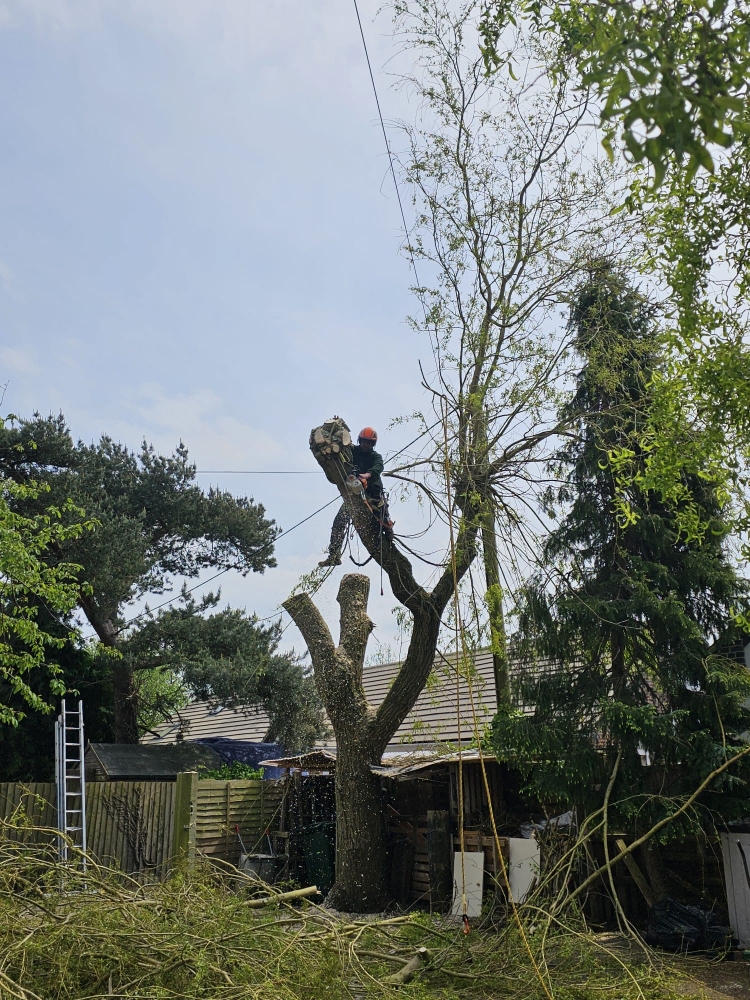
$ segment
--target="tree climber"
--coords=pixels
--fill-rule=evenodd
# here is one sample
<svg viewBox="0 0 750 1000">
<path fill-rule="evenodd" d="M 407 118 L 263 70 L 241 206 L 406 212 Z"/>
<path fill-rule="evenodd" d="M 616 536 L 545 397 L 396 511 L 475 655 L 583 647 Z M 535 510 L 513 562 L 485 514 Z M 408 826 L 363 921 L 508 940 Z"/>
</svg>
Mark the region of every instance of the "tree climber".
<svg viewBox="0 0 750 1000">
<path fill-rule="evenodd" d="M 358 437 L 358 444 L 351 448 L 353 473 L 362 484 L 365 499 L 380 529 L 390 536 L 392 532 L 392 524 L 383 490 L 381 475 L 384 469 L 383 457 L 373 449 L 377 441 L 377 432 L 371 427 L 364 427 Z M 335 566 L 342 564 L 342 551 L 351 520 L 346 504 L 342 504 L 334 519 L 327 557 L 318 566 Z"/>
</svg>

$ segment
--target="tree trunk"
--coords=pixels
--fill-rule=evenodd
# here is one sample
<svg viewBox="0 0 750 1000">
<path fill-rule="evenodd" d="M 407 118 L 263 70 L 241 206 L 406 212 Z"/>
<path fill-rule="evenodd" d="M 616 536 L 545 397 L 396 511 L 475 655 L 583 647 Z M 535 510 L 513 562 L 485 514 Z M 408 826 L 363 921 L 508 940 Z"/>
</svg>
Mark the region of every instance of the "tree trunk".
<svg viewBox="0 0 750 1000">
<path fill-rule="evenodd" d="M 362 747 L 349 747 L 338 742 L 335 776 L 336 803 L 346 803 L 346 808 L 337 809 L 335 883 L 327 899 L 329 905 L 341 911 L 377 912 L 385 906 L 385 851 L 380 778 L 370 770 L 371 761 Z"/>
<path fill-rule="evenodd" d="M 494 512 L 488 503 L 482 517 L 482 540 L 486 593 L 485 599 L 488 612 L 496 698 L 498 705 L 510 703 L 510 692 L 509 669 L 503 607 L 503 591 L 500 576 L 495 519 Z"/>
<path fill-rule="evenodd" d="M 114 731 L 116 743 L 135 744 L 139 743 L 139 732 L 137 720 L 137 692 L 132 669 L 126 661 L 120 660 L 115 662 L 113 670 L 113 689 Z"/>
<path fill-rule="evenodd" d="M 384 861 L 384 824 L 379 779 L 370 768 L 380 763 L 386 747 L 422 692 L 433 666 L 443 613 L 455 589 L 475 558 L 479 513 L 468 493 L 456 501 L 462 513 L 455 548 L 455 562 L 447 565 L 430 593 L 414 579 L 411 563 L 397 547 L 390 533 L 383 533 L 363 497 L 346 486 L 346 467 L 333 447 L 337 433 L 342 441 L 348 429 L 338 417 L 310 433 L 310 447 L 327 478 L 339 490 L 359 536 L 369 554 L 387 573 L 394 596 L 413 615 L 413 627 L 407 655 L 379 708 L 367 704 L 362 681 L 363 666 L 367 643 L 373 624 L 367 614 L 370 579 L 362 574 L 347 574 L 342 578 L 337 599 L 341 607 L 339 641 L 335 646 L 327 625 L 307 593 L 295 594 L 282 604 L 301 632 L 311 656 L 315 681 L 332 725 L 337 743 L 337 760 L 335 772 L 337 823 L 336 881 L 328 898 L 339 909 L 371 913 L 381 908 L 386 897 Z"/>
<path fill-rule="evenodd" d="M 113 710 L 115 743 L 136 744 L 140 741 L 137 719 L 138 698 L 132 667 L 126 660 L 119 656 L 112 659 Z M 113 650 L 117 650 L 118 646 L 119 632 L 112 621 L 102 616 L 93 598 L 85 593 L 79 599 L 79 604 L 102 644 Z"/>
</svg>

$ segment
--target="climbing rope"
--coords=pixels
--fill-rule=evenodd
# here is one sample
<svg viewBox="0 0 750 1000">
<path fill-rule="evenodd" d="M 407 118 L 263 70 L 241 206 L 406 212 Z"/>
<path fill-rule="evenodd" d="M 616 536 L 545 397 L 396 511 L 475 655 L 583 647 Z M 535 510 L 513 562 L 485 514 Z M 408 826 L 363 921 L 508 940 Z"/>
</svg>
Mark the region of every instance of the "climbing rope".
<svg viewBox="0 0 750 1000">
<path fill-rule="evenodd" d="M 461 649 L 461 660 L 468 664 L 468 654 L 462 620 L 460 605 L 452 511 L 451 485 L 451 468 L 448 444 L 448 427 L 447 402 L 441 397 L 441 411 L 443 422 L 445 449 L 444 465 L 446 474 L 452 573 L 456 639 L 456 673 L 458 754 L 459 830 L 462 876 L 462 918 L 464 933 L 468 932 L 468 920 L 466 912 L 464 857 L 465 850 L 464 837 L 462 754 L 461 743 L 459 645 Z M 500 861 L 501 870 L 514 918 L 531 963 L 548 1000 L 554 1000 L 547 982 L 532 952 L 510 885 L 508 870 L 502 852 L 492 802 L 474 697 L 471 676 L 467 670 L 466 682 L 469 694 L 473 725 L 495 846 L 496 854 Z"/>
</svg>

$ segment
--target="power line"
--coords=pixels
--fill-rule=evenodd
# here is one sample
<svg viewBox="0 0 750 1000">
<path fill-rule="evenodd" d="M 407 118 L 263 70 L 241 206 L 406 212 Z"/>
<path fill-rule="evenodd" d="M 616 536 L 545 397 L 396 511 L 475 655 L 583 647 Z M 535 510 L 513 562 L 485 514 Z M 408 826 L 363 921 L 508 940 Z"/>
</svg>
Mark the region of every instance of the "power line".
<svg viewBox="0 0 750 1000">
<path fill-rule="evenodd" d="M 215 475 L 240 474 L 263 475 L 317 475 L 321 474 L 321 470 L 196 470 L 196 475 L 204 475 L 208 474 Z"/>
<path fill-rule="evenodd" d="M 356 15 L 374 95 L 383 136 L 395 189 L 411 264 L 414 272 L 417 288 L 421 287 L 418 276 L 416 265 L 409 241 L 409 232 L 394 166 L 394 161 L 387 134 L 367 45 L 364 33 L 357 0 L 353 0 Z M 425 324 L 427 317 L 426 310 L 420 294 L 420 300 L 425 316 Z"/>
<path fill-rule="evenodd" d="M 228 572 L 235 567 L 227 567 L 206 580 L 201 581 L 193 587 L 174 596 L 168 600 L 148 609 L 125 622 L 116 632 L 117 635 L 130 625 L 179 599 L 184 595 L 189 594 L 202 587 Z M 261 548 L 261 552 L 275 543 L 340 499 L 337 495 L 330 501 L 288 529 L 282 532 L 271 541 L 268 546 Z M 82 638 L 87 639 L 95 638 L 96 633 Z"/>
</svg>

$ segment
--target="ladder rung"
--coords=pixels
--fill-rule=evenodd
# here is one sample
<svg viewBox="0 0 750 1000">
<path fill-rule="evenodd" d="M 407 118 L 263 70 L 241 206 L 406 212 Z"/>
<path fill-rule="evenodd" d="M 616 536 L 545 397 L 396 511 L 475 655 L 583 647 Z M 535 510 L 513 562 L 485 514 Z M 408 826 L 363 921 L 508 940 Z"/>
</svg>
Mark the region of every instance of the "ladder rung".
<svg viewBox="0 0 750 1000">
<path fill-rule="evenodd" d="M 79 758 L 71 759 L 66 758 L 65 761 L 66 764 L 80 764 L 81 762 Z"/>
<path fill-rule="evenodd" d="M 65 746 L 80 746 L 80 742 L 78 741 L 73 742 L 69 742 L 65 741 Z"/>
<path fill-rule="evenodd" d="M 73 832 L 81 831 L 83 828 L 82 826 L 67 826 L 66 825 L 65 830 L 66 833 Z"/>
<path fill-rule="evenodd" d="M 74 791 L 72 792 L 66 791 L 65 794 L 68 797 L 79 797 L 81 793 L 79 792 L 81 791 Z"/>
</svg>

